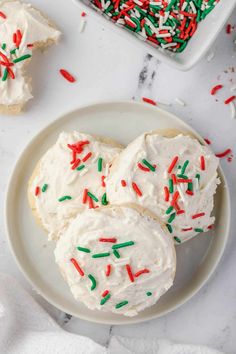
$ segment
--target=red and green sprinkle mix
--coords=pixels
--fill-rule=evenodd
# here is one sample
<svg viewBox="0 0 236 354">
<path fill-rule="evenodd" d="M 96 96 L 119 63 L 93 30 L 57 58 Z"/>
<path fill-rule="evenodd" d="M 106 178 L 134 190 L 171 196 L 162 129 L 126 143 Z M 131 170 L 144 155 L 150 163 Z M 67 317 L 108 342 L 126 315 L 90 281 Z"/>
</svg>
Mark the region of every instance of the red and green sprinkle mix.
<svg viewBox="0 0 236 354">
<path fill-rule="evenodd" d="M 216 0 L 166 0 L 155 1 L 139 0 L 117 0 L 111 1 L 95 0 L 91 0 L 93 5 L 113 22 L 125 28 L 151 44 L 176 53 L 182 52 L 186 47 L 189 41 L 194 34 L 200 21 L 204 20 L 207 15 L 213 10 L 218 1 Z M 156 102 L 143 96 L 143 101 L 151 104 L 156 105 Z"/>
</svg>

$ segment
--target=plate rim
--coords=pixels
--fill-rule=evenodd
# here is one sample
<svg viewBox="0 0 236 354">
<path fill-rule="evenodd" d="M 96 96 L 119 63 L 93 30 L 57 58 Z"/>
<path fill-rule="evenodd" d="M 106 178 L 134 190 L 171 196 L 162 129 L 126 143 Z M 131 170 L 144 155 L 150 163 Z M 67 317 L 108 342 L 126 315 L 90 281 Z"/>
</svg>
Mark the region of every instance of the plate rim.
<svg viewBox="0 0 236 354">
<path fill-rule="evenodd" d="M 25 278 L 36 291 L 49 303 L 61 311 L 68 313 L 68 310 L 62 305 L 52 299 L 41 290 L 28 273 L 26 268 L 21 263 L 15 250 L 13 243 L 11 239 L 9 223 L 9 202 L 11 191 L 11 186 L 17 173 L 17 168 L 27 151 L 39 138 L 39 137 L 68 116 L 75 114 L 84 109 L 89 109 L 96 106 L 119 105 L 127 104 L 132 106 L 136 105 L 137 106 L 146 105 L 150 109 L 159 111 L 160 114 L 167 115 L 172 119 L 181 123 L 188 129 L 193 132 L 196 137 L 202 142 L 204 142 L 204 140 L 198 132 L 188 124 L 173 113 L 152 105 L 138 101 L 124 100 L 100 100 L 80 105 L 75 109 L 66 112 L 55 118 L 50 123 L 46 124 L 37 132 L 34 135 L 21 150 L 10 172 L 6 190 L 4 205 L 4 223 L 7 242 L 12 255 L 18 267 Z M 224 172 L 219 164 L 218 170 L 219 169 L 225 188 L 224 189 L 226 207 L 228 211 L 226 215 L 226 221 L 225 234 L 222 246 L 218 253 L 213 265 L 201 283 L 197 285 L 185 296 L 170 308 L 159 312 L 158 314 L 154 314 L 148 315 L 144 318 L 133 317 L 128 319 L 124 316 L 120 316 L 120 318 L 114 322 L 107 320 L 96 318 L 98 317 L 92 319 L 83 314 L 79 315 L 71 310 L 70 313 L 73 317 L 99 324 L 110 325 L 129 325 L 136 324 L 161 317 L 176 310 L 198 293 L 201 288 L 206 284 L 215 271 L 223 255 L 229 236 L 231 216 L 231 204 L 228 184 Z"/>
</svg>

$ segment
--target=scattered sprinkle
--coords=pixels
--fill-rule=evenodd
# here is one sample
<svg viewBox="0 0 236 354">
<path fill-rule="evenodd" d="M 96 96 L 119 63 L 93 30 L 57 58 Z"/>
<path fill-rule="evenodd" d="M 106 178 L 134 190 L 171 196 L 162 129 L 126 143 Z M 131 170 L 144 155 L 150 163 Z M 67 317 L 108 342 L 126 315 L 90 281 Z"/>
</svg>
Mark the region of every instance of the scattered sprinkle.
<svg viewBox="0 0 236 354">
<path fill-rule="evenodd" d="M 25 60 L 32 57 L 31 56 L 30 54 L 26 54 L 13 60 L 13 63 L 17 63 L 21 61 Z"/>
<path fill-rule="evenodd" d="M 72 198 L 72 197 L 67 195 L 65 196 L 64 196 L 58 199 L 59 203 L 60 202 L 67 200 L 71 200 Z"/>
<path fill-rule="evenodd" d="M 149 163 L 145 158 L 144 160 L 143 158 L 142 163 L 145 165 L 153 172 L 155 171 L 155 167 Z"/>
<path fill-rule="evenodd" d="M 168 173 L 171 173 L 175 167 L 177 162 L 178 162 L 178 156 L 175 156 L 172 161 L 169 167 L 168 168 Z"/>
<path fill-rule="evenodd" d="M 91 281 L 92 284 L 90 290 L 93 291 L 96 287 L 96 279 L 92 276 L 94 275 L 89 274 L 88 277 Z"/>
<path fill-rule="evenodd" d="M 90 249 L 78 246 L 76 247 L 77 249 L 78 250 L 82 252 L 89 253 L 91 252 Z"/>
<path fill-rule="evenodd" d="M 165 201 L 167 201 L 168 203 L 169 199 L 169 191 L 168 187 L 165 186 L 164 189 L 164 195 Z"/>
<path fill-rule="evenodd" d="M 102 201 L 101 199 L 102 205 L 106 206 L 107 204 L 108 206 L 107 196 L 105 192 L 102 197 Z"/>
<path fill-rule="evenodd" d="M 90 151 L 82 160 L 82 162 L 86 162 L 92 155 L 92 154 Z"/>
<path fill-rule="evenodd" d="M 90 192 L 88 190 L 87 194 L 90 198 L 96 202 L 98 202 L 98 198 Z"/>
<path fill-rule="evenodd" d="M 79 265 L 77 261 L 73 258 L 71 258 L 70 261 L 72 262 L 76 269 L 82 277 L 83 275 L 84 277 L 84 272 Z"/>
<path fill-rule="evenodd" d="M 117 239 L 115 238 L 99 238 L 99 242 L 102 242 L 115 243 L 117 242 Z"/>
<path fill-rule="evenodd" d="M 195 228 L 194 231 L 200 233 L 204 231 L 202 228 Z"/>
<path fill-rule="evenodd" d="M 192 215 L 192 219 L 194 219 L 204 216 L 205 214 L 206 213 L 202 212 L 194 215 Z"/>
<path fill-rule="evenodd" d="M 105 253 L 100 253 L 94 254 L 93 253 L 92 258 L 101 258 L 110 256 L 110 252 L 103 252 Z"/>
<path fill-rule="evenodd" d="M 231 103 L 234 99 L 235 101 L 236 96 L 234 95 L 230 97 L 225 100 L 224 103 L 227 104 Z"/>
<path fill-rule="evenodd" d="M 44 184 L 42 188 L 42 191 L 43 193 L 46 192 L 47 188 L 48 188 L 48 184 Z"/>
<path fill-rule="evenodd" d="M 150 273 L 150 270 L 145 268 L 146 269 L 143 269 L 139 271 L 134 274 L 134 277 L 139 277 L 140 275 Z"/>
<path fill-rule="evenodd" d="M 88 195 L 88 189 L 85 188 L 83 193 L 82 202 L 84 204 L 86 204 Z"/>
<path fill-rule="evenodd" d="M 115 308 L 118 309 L 128 304 L 128 301 L 126 300 L 123 301 L 115 305 Z"/>
<path fill-rule="evenodd" d="M 68 82 L 73 83 L 77 80 L 68 72 L 68 71 L 64 69 L 60 69 L 60 73 Z"/>
<path fill-rule="evenodd" d="M 152 294 L 153 293 L 149 291 L 147 292 L 146 293 L 147 296 L 151 296 Z"/>
<path fill-rule="evenodd" d="M 143 101 L 152 105 L 156 106 L 157 104 L 154 100 L 144 97 L 142 99 Z"/>
<path fill-rule="evenodd" d="M 1 18 L 6 19 L 7 18 L 5 14 L 1 11 L 0 12 L 0 17 L 3 17 Z"/>
<path fill-rule="evenodd" d="M 181 240 L 177 237 L 175 235 L 174 239 L 177 243 L 181 243 Z"/>
<path fill-rule="evenodd" d="M 131 246 L 135 244 L 134 241 L 129 241 L 127 242 L 126 242 L 118 244 L 112 246 L 112 249 L 115 250 L 117 249 L 126 247 Z"/>
<path fill-rule="evenodd" d="M 232 153 L 232 150 L 229 148 L 224 151 L 220 153 L 215 154 L 215 156 L 219 158 L 223 158 Z"/>
<path fill-rule="evenodd" d="M 40 187 L 38 186 L 36 186 L 35 191 L 35 196 L 38 196 L 40 193 Z"/>
<path fill-rule="evenodd" d="M 141 197 L 142 195 L 142 193 L 139 188 L 135 182 L 132 182 L 132 185 L 133 189 L 138 196 Z"/>
<path fill-rule="evenodd" d="M 110 276 L 111 270 L 111 266 L 109 263 L 106 268 L 106 269 L 105 273 L 106 277 Z M 114 252 L 113 251 L 113 253 L 114 253 Z"/>
<path fill-rule="evenodd" d="M 121 180 L 121 183 L 122 187 L 126 187 L 127 185 L 125 180 Z"/>
<path fill-rule="evenodd" d="M 101 158 L 99 158 L 98 161 L 98 172 L 101 172 L 102 170 L 103 159 Z"/>
<path fill-rule="evenodd" d="M 203 155 L 200 157 L 200 166 L 201 170 L 205 170 L 205 159 Z"/>
<path fill-rule="evenodd" d="M 117 250 L 113 250 L 113 253 L 115 257 L 119 259 L 120 258 L 120 254 Z"/>
<path fill-rule="evenodd" d="M 211 141 L 207 138 L 204 138 L 204 142 L 205 141 L 207 145 L 211 145 Z"/>
<path fill-rule="evenodd" d="M 127 265 L 125 266 L 130 280 L 132 282 L 134 282 L 134 278 L 131 268 L 129 264 L 125 264 Z"/>
<path fill-rule="evenodd" d="M 111 296 L 110 293 L 108 294 L 102 299 L 101 300 L 100 304 L 103 305 L 109 300 Z"/>
<path fill-rule="evenodd" d="M 231 118 L 234 119 L 236 118 L 236 111 L 235 106 L 233 102 L 231 102 L 229 103 L 231 112 Z"/>
<path fill-rule="evenodd" d="M 169 233 L 172 233 L 173 231 L 172 226 L 170 224 L 166 224 L 167 230 L 168 228 Z"/>
<path fill-rule="evenodd" d="M 220 85 L 217 85 L 212 88 L 210 93 L 212 94 L 210 95 L 215 95 L 219 90 L 223 88 L 223 85 L 219 84 Z"/>
</svg>

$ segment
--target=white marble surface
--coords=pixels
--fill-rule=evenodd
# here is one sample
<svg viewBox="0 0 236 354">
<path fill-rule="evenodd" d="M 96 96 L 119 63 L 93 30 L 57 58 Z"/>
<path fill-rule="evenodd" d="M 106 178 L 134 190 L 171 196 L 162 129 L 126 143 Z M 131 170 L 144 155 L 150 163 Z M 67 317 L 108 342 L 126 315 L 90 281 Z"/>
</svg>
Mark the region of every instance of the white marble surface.
<svg viewBox="0 0 236 354">
<path fill-rule="evenodd" d="M 229 108 L 223 104 L 223 100 L 230 95 L 231 78 L 236 84 L 236 73 L 224 73 L 224 70 L 235 65 L 236 52 L 233 43 L 236 31 L 230 36 L 223 31 L 218 38 L 213 49 L 215 56 L 210 63 L 204 58 L 197 67 L 186 73 L 179 72 L 164 65 L 149 57 L 146 52 L 123 40 L 118 36 L 106 30 L 92 18 L 88 17 L 84 33 L 79 33 L 80 12 L 70 0 L 32 0 L 31 2 L 52 17 L 63 32 L 63 37 L 59 46 L 51 48 L 44 54 L 38 53 L 32 62 L 30 69 L 32 74 L 35 99 L 30 102 L 25 113 L 17 117 L 0 116 L 0 181 L 1 185 L 0 196 L 0 271 L 14 275 L 59 322 L 69 331 L 86 335 L 105 345 L 112 334 L 138 337 L 143 336 L 149 338 L 164 337 L 183 342 L 206 344 L 232 354 L 236 352 L 236 340 L 235 336 L 236 324 L 236 279 L 235 275 L 236 241 L 235 233 L 236 225 L 234 214 L 236 206 L 236 197 L 235 180 L 236 174 L 235 159 L 230 164 L 226 159 L 221 162 L 230 187 L 233 214 L 230 237 L 224 256 L 213 276 L 200 292 L 178 310 L 159 319 L 132 326 L 108 326 L 98 325 L 67 316 L 51 306 L 33 291 L 18 269 L 9 250 L 6 240 L 4 226 L 4 204 L 5 192 L 10 173 L 20 152 L 31 138 L 44 126 L 60 115 L 83 104 L 101 100 L 139 99 L 143 96 L 172 103 L 167 109 L 175 113 L 199 131 L 203 136 L 212 139 L 215 152 L 229 147 L 236 150 L 236 120 L 231 119 Z M 58 75 L 58 70 L 63 66 L 76 75 L 77 83 L 71 86 Z M 223 81 L 225 87 L 219 95 L 219 102 L 209 95 L 209 89 L 217 83 Z M 186 102 L 185 108 L 173 102 L 177 96 Z M 231 19 L 230 23 L 236 23 L 236 10 Z M 220 80 L 216 79 L 220 74 Z"/>
</svg>

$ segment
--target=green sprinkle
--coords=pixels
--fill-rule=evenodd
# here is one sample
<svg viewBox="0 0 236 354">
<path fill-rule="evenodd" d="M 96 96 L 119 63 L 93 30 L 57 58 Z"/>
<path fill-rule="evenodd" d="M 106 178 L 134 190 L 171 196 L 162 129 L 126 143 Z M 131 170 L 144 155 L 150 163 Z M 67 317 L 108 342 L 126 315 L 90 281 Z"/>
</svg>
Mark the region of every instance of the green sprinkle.
<svg viewBox="0 0 236 354">
<path fill-rule="evenodd" d="M 147 292 L 146 293 L 147 296 L 151 296 L 152 294 L 153 293 L 149 291 Z"/>
<path fill-rule="evenodd" d="M 173 206 L 170 206 L 166 211 L 167 216 L 169 214 L 170 214 L 173 209 L 174 209 Z"/>
<path fill-rule="evenodd" d="M 78 246 L 76 247 L 77 249 L 78 250 L 82 252 L 89 253 L 91 252 L 90 249 Z"/>
<path fill-rule="evenodd" d="M 148 26 L 149 25 L 144 24 L 144 26 L 145 30 L 148 35 L 148 36 L 152 36 L 152 34 L 153 34 L 151 30 Z M 146 17 L 146 14 L 145 15 Z"/>
<path fill-rule="evenodd" d="M 2 49 L 5 50 L 6 48 L 6 43 L 3 43 L 2 45 Z"/>
<path fill-rule="evenodd" d="M 144 160 L 143 158 L 142 163 L 147 166 L 150 170 L 154 172 L 155 171 L 155 167 L 149 163 L 145 158 Z"/>
<path fill-rule="evenodd" d="M 82 165 L 78 167 L 77 166 L 76 170 L 80 171 L 85 168 L 85 165 Z"/>
<path fill-rule="evenodd" d="M 102 205 L 108 205 L 108 203 L 106 193 L 104 193 L 102 197 Z"/>
<path fill-rule="evenodd" d="M 70 196 L 66 196 L 68 195 L 64 196 L 58 199 L 59 203 L 60 202 L 67 200 L 71 200 L 73 198 Z"/>
<path fill-rule="evenodd" d="M 118 244 L 112 246 L 112 249 L 117 249 L 125 247 L 134 245 L 134 242 L 133 241 L 130 241 L 126 242 Z"/>
<path fill-rule="evenodd" d="M 179 178 L 188 179 L 188 177 L 186 175 L 182 174 L 177 174 L 178 179 Z"/>
<path fill-rule="evenodd" d="M 205 231 L 201 228 L 195 228 L 194 231 L 196 232 L 200 232 L 198 233 L 203 232 Z"/>
<path fill-rule="evenodd" d="M 11 54 L 15 54 L 17 49 L 16 47 L 15 49 L 11 50 L 10 53 Z"/>
<path fill-rule="evenodd" d="M 174 239 L 176 242 L 181 243 L 181 240 L 177 237 L 175 235 Z"/>
<path fill-rule="evenodd" d="M 29 54 L 25 54 L 27 55 L 24 55 L 13 60 L 13 63 L 17 63 L 26 59 L 30 58 L 32 56 Z"/>
<path fill-rule="evenodd" d="M 106 257 L 110 256 L 110 252 L 105 252 L 107 253 L 100 253 L 92 255 L 92 258 L 99 258 Z"/>
<path fill-rule="evenodd" d="M 173 231 L 172 226 L 170 224 L 166 224 L 167 230 L 168 228 L 169 233 L 172 233 Z"/>
<path fill-rule="evenodd" d="M 48 184 L 44 184 L 42 188 L 42 192 L 46 192 L 47 188 L 48 188 Z"/>
<path fill-rule="evenodd" d="M 198 172 L 195 177 L 199 180 L 198 181 L 200 180 L 200 174 Z"/>
<path fill-rule="evenodd" d="M 141 29 L 140 23 L 138 19 L 134 17 L 130 17 L 131 20 L 136 24 L 136 28 L 135 32 L 139 32 Z"/>
<path fill-rule="evenodd" d="M 96 279 L 90 274 L 89 273 L 88 278 L 91 280 L 92 284 L 92 285 L 90 289 L 92 292 L 96 287 Z"/>
<path fill-rule="evenodd" d="M 171 214 L 168 220 L 169 225 L 175 218 L 176 217 L 176 213 L 175 212 Z"/>
<path fill-rule="evenodd" d="M 188 184 L 188 189 L 189 191 L 193 191 L 193 183 L 191 182 L 189 183 Z"/>
<path fill-rule="evenodd" d="M 101 300 L 100 305 L 103 305 L 110 299 L 111 295 L 109 294 L 108 294 Z"/>
<path fill-rule="evenodd" d="M 102 170 L 103 159 L 101 158 L 99 158 L 98 161 L 98 172 L 101 172 Z"/>
<path fill-rule="evenodd" d="M 188 41 L 184 41 L 186 42 L 182 44 L 176 51 L 176 52 L 180 52 L 179 53 L 183 51 L 186 47 L 188 43 Z"/>
<path fill-rule="evenodd" d="M 92 193 L 88 192 L 87 191 L 87 195 L 91 198 L 96 202 L 98 202 L 97 196 L 96 198 Z"/>
<path fill-rule="evenodd" d="M 169 179 L 169 192 L 172 193 L 173 193 L 173 180 L 171 179 Z"/>
<path fill-rule="evenodd" d="M 168 6 L 166 7 L 165 12 L 167 12 L 171 10 L 172 6 L 174 6 L 176 4 L 177 0 L 171 0 Z"/>
<path fill-rule="evenodd" d="M 184 175 L 185 173 L 185 171 L 189 163 L 189 160 L 186 160 L 183 165 L 181 170 L 181 174 Z"/>
<path fill-rule="evenodd" d="M 3 78 L 2 76 L 2 81 L 6 81 L 8 76 L 8 72 L 6 67 L 4 70 Z"/>
<path fill-rule="evenodd" d="M 120 257 L 120 253 L 116 250 L 114 250 L 113 253 L 115 257 L 119 259 Z"/>
<path fill-rule="evenodd" d="M 128 304 L 128 301 L 126 300 L 123 301 L 115 305 L 115 308 L 118 309 Z"/>
</svg>

